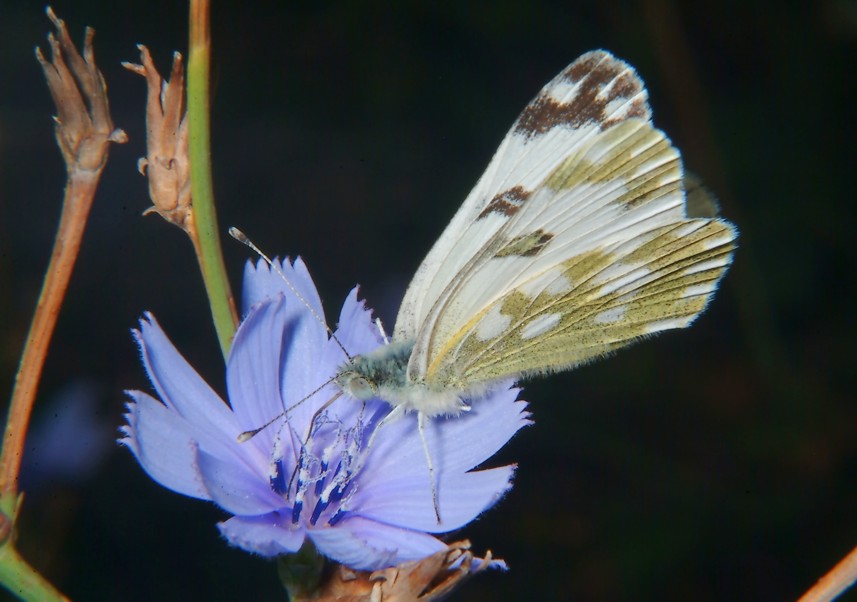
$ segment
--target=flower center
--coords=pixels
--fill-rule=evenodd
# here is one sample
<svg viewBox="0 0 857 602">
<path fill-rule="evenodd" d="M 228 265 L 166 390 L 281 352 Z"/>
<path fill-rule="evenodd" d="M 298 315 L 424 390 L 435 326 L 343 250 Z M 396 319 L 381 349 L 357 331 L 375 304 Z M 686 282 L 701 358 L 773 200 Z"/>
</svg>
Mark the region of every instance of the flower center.
<svg viewBox="0 0 857 602">
<path fill-rule="evenodd" d="M 357 490 L 357 476 L 362 465 L 365 446 L 367 440 L 366 425 L 361 415 L 352 426 L 347 426 L 340 420 L 331 418 L 325 413 L 316 418 L 310 437 L 300 446 L 300 440 L 292 432 L 291 440 L 299 442 L 294 446 L 281 446 L 277 440 L 269 480 L 272 490 L 285 499 L 293 498 L 291 522 L 296 525 L 303 520 L 314 527 L 321 521 L 333 526 L 347 516 L 350 502 Z M 296 461 L 291 461 L 295 448 L 300 449 Z"/>
</svg>

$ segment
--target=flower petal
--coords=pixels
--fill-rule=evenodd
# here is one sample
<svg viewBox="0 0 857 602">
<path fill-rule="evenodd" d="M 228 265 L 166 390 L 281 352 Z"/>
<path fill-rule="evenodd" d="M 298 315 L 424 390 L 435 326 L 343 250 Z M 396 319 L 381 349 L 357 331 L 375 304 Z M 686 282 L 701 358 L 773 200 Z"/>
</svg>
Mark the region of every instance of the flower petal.
<svg viewBox="0 0 857 602">
<path fill-rule="evenodd" d="M 294 328 L 295 317 L 288 323 L 290 317 L 283 296 L 280 294 L 275 298 L 255 306 L 242 323 L 235 335 L 227 362 L 227 387 L 229 399 L 242 430 L 259 427 L 283 411 L 280 384 L 280 367 L 284 336 L 290 336 L 288 330 Z M 266 442 L 270 450 L 270 437 Z"/>
<path fill-rule="evenodd" d="M 128 411 L 125 415 L 128 424 L 121 429 L 125 436 L 119 441 L 130 449 L 149 476 L 162 485 L 184 495 L 207 500 L 211 499 L 200 477 L 196 461 L 197 445 L 190 433 L 193 430 L 184 418 L 158 401 L 139 391 L 129 391 L 128 395 L 134 400 L 127 404 Z"/>
<path fill-rule="evenodd" d="M 273 492 L 263 477 L 239 464 L 226 460 L 222 460 L 200 450 L 197 458 L 200 474 L 212 501 L 228 512 L 238 515 L 261 515 L 281 509 L 285 504 L 279 496 Z"/>
<path fill-rule="evenodd" d="M 309 531 L 309 535 L 321 553 L 349 567 L 359 570 L 375 570 L 399 564 L 406 561 L 423 558 L 446 548 L 441 541 L 427 534 L 391 526 L 359 517 L 350 517 L 337 524 L 335 528 L 314 529 Z"/>
<path fill-rule="evenodd" d="M 519 389 L 501 387 L 484 398 L 475 400 L 471 411 L 454 417 L 433 419 L 426 422 L 425 436 L 434 466 L 438 473 L 450 473 L 465 472 L 480 464 L 495 454 L 517 431 L 531 423 L 525 401 L 515 401 Z M 382 428 L 388 432 L 379 434 L 364 468 L 365 475 L 360 479 L 366 484 L 391 474 L 402 475 L 410 472 L 426 470 L 425 453 L 417 427 L 416 414 L 409 414 Z"/>
<path fill-rule="evenodd" d="M 373 319 L 371 310 L 367 309 L 364 301 L 358 299 L 359 287 L 354 287 L 344 301 L 340 314 L 336 336 L 342 345 L 352 357 L 372 351 L 385 343 L 377 326 Z M 343 363 L 347 358 L 341 352 L 334 359 L 337 365 Z M 335 349 L 339 349 L 339 345 L 335 345 Z"/>
<path fill-rule="evenodd" d="M 526 410 L 528 403 L 522 400 L 515 401 L 521 389 L 514 387 L 511 382 L 494 390 L 485 398 L 474 400 L 472 410 L 456 417 L 436 419 L 431 428 L 427 428 L 426 437 L 433 455 L 444 469 L 452 472 L 469 470 L 493 456 L 500 449 L 522 428 L 531 424 L 530 415 Z"/>
<path fill-rule="evenodd" d="M 262 259 L 257 260 L 255 266 L 252 261 L 247 261 L 245 265 L 242 298 L 242 314 L 246 315 L 255 304 L 283 295 L 290 299 L 297 299 L 289 284 L 299 293 L 303 300 L 302 305 L 308 304 L 319 316 L 323 316 L 322 304 L 313 281 L 302 259 L 298 257 L 293 264 L 287 258 L 283 260 L 273 259 L 276 268 L 271 267 Z M 278 274 L 277 269 L 283 274 Z"/>
<path fill-rule="evenodd" d="M 458 529 L 473 520 L 480 514 L 497 503 L 512 488 L 512 480 L 516 468 L 515 464 L 501 467 L 443 476 L 440 481 L 438 489 L 439 505 L 442 521 L 440 525 L 424 524 L 426 532 L 444 532 Z"/>
<path fill-rule="evenodd" d="M 442 533 L 457 529 L 473 520 L 481 513 L 495 504 L 511 488 L 511 479 L 514 473 L 514 465 L 465 473 L 444 473 L 440 475 L 437 489 L 439 510 L 442 522 L 438 524 L 433 505 L 429 472 L 423 462 L 423 475 L 411 475 L 405 478 L 395 478 L 379 481 L 372 487 L 361 486 L 351 502 L 355 512 L 365 517 L 405 528 L 434 533 Z"/>
<path fill-rule="evenodd" d="M 317 322 L 299 302 L 279 294 L 277 298 L 256 305 L 247 316 L 236 334 L 227 364 L 227 385 L 229 396 L 242 431 L 257 429 L 274 420 L 273 424 L 244 444 L 260 452 L 266 463 L 270 458 L 275 438 L 281 437 L 283 429 L 290 428 L 302 440 L 309 429 L 309 422 L 320 402 L 299 403 L 329 377 L 320 367 L 318 358 L 328 339 L 323 326 Z M 289 419 L 287 428 L 277 418 L 287 411 Z"/>
<path fill-rule="evenodd" d="M 189 422 L 214 437 L 232 438 L 238 432 L 234 416 L 230 409 L 178 352 L 169 340 L 152 314 L 147 312 L 140 321 L 140 329 L 135 334 L 146 370 L 163 403 L 174 409 Z"/>
<path fill-rule="evenodd" d="M 300 528 L 292 528 L 287 519 L 275 513 L 259 517 L 233 517 L 217 525 L 221 533 L 232 545 L 268 557 L 275 556 L 286 553 L 297 552 L 303 543 L 305 536 L 304 530 Z"/>
</svg>

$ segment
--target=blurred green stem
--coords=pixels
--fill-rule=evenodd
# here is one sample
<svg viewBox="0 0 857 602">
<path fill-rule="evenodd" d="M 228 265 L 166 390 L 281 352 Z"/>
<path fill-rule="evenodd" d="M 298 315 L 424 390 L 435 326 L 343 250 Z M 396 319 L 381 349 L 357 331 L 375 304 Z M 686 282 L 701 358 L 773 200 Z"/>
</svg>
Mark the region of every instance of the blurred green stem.
<svg viewBox="0 0 857 602">
<path fill-rule="evenodd" d="M 277 569 L 280 580 L 287 591 L 292 602 L 298 602 L 312 599 L 319 586 L 324 566 L 324 559 L 317 550 L 310 539 L 306 538 L 303 545 L 296 553 L 279 556 L 277 560 Z"/>
<path fill-rule="evenodd" d="M 0 582 L 11 592 L 23 600 L 30 601 L 47 601 L 68 602 L 67 598 L 58 591 L 26 562 L 12 545 L 5 545 L 0 548 Z"/>
<path fill-rule="evenodd" d="M 227 276 L 221 248 L 215 207 L 211 172 L 209 91 L 210 53 L 209 0 L 190 0 L 190 37 L 188 62 L 187 95 L 189 135 L 189 148 L 194 226 L 196 230 L 196 237 L 192 237 L 200 265 L 218 338 L 224 357 L 227 356 L 238 321 L 234 300 Z"/>
<path fill-rule="evenodd" d="M 14 500 L 11 496 L 5 495 L 2 502 L 4 519 L 3 532 L 4 545 L 0 546 L 0 581 L 7 590 L 22 600 L 30 600 L 42 602 L 68 602 L 68 598 L 64 596 L 21 557 L 14 545 L 14 526 L 18 511 L 20 499 Z"/>
</svg>

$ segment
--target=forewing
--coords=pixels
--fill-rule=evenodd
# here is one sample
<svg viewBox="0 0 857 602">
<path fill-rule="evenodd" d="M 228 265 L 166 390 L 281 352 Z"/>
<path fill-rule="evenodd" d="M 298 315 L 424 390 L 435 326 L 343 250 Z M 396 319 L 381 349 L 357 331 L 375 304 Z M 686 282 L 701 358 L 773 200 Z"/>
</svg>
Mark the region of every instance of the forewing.
<svg viewBox="0 0 857 602">
<path fill-rule="evenodd" d="M 459 280 L 465 278 L 485 260 L 485 249 L 529 202 L 533 191 L 577 149 L 585 147 L 588 141 L 614 125 L 630 118 L 649 121 L 650 113 L 645 88 L 633 68 L 604 51 L 594 51 L 581 56 L 543 88 L 537 97 L 526 107 L 504 139 L 484 174 L 418 269 L 407 291 L 398 315 L 394 335 L 395 340 L 423 339 L 435 329 L 435 322 L 447 306 Z M 427 354 L 420 355 L 421 365 L 411 369 L 421 376 L 425 374 Z M 499 282 L 491 287 L 496 295 L 509 290 Z"/>
<path fill-rule="evenodd" d="M 458 279 L 447 287 L 433 316 L 432 330 L 419 333 L 411 361 L 411 378 L 425 380 L 430 386 L 466 389 L 477 383 L 509 376 L 569 368 L 630 343 L 643 336 L 668 329 L 685 327 L 702 311 L 731 261 L 736 233 L 730 223 L 712 218 L 687 218 L 680 155 L 665 136 L 645 120 L 629 119 L 600 131 L 565 155 L 559 165 L 529 194 L 526 202 L 479 252 Z"/>
</svg>

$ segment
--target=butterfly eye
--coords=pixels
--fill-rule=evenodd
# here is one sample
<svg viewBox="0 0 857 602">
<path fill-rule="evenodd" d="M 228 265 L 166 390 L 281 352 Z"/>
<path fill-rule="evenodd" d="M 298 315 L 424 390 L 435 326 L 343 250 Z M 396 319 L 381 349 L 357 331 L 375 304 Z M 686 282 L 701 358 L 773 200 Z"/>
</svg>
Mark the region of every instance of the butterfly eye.
<svg viewBox="0 0 857 602">
<path fill-rule="evenodd" d="M 365 377 L 355 372 L 343 372 L 337 379 L 337 384 L 346 392 L 353 397 L 360 400 L 367 400 L 377 395 L 377 385 Z"/>
<path fill-rule="evenodd" d="M 353 394 L 360 399 L 369 399 L 375 395 L 377 389 L 376 385 L 365 378 L 361 377 L 358 377 L 353 381 L 352 386 Z"/>
</svg>

